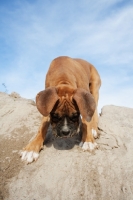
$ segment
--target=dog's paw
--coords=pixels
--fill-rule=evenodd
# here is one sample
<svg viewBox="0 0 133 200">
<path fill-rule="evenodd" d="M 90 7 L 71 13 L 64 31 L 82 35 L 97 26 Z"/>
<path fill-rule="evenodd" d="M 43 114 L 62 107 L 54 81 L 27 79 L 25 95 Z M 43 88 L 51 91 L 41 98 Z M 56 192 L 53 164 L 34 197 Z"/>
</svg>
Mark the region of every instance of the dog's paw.
<svg viewBox="0 0 133 200">
<path fill-rule="evenodd" d="M 24 161 L 28 164 L 28 163 L 32 163 L 32 162 L 37 160 L 39 156 L 39 153 L 37 153 L 33 151 L 22 151 L 20 152 L 21 160 Z"/>
<path fill-rule="evenodd" d="M 84 143 L 82 140 L 79 144 L 80 147 L 82 147 Z"/>
<path fill-rule="evenodd" d="M 97 138 L 98 136 L 98 134 L 96 130 L 94 129 L 92 129 L 92 134 L 94 138 Z"/>
<path fill-rule="evenodd" d="M 81 146 L 83 150 L 84 151 L 88 151 L 92 152 L 94 149 L 98 147 L 97 144 L 98 143 L 86 142 L 82 143 L 84 142 L 80 142 L 79 146 Z"/>
</svg>

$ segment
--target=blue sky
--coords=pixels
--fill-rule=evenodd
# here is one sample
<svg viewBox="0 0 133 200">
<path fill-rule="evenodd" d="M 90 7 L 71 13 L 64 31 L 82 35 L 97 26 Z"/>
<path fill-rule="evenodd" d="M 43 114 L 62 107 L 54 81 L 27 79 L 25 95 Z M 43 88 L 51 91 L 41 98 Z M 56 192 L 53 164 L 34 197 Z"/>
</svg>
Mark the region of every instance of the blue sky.
<svg viewBox="0 0 133 200">
<path fill-rule="evenodd" d="M 18 93 L 23 97 L 28 98 L 34 98 L 39 91 L 44 89 L 44 84 L 45 76 L 51 61 L 56 57 L 61 55 L 65 55 L 76 58 L 82 58 L 92 63 L 100 73 L 102 81 L 102 86 L 100 90 L 99 110 L 105 105 L 116 105 L 120 106 L 133 107 L 133 1 L 127 0 L 123 1 L 119 0 L 99 0 L 81 0 L 64 1 L 60 0 L 21 0 L 1 0 L 0 3 L 0 91 L 4 92 L 6 88 L 1 84 L 4 83 L 9 93 L 14 91 Z"/>
</svg>

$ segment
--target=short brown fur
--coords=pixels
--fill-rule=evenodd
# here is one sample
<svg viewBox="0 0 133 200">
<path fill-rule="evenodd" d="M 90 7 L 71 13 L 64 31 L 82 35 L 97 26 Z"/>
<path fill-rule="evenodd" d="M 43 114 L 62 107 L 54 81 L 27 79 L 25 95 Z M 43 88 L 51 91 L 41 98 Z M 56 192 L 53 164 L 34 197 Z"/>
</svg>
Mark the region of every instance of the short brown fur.
<svg viewBox="0 0 133 200">
<path fill-rule="evenodd" d="M 97 108 L 99 96 L 99 89 L 101 85 L 101 80 L 99 75 L 96 69 L 91 64 L 84 60 L 80 59 L 73 59 L 69 57 L 63 56 L 57 58 L 53 60 L 46 76 L 45 90 L 37 94 L 36 101 L 37 107 L 39 111 L 44 116 L 36 138 L 27 145 L 24 150 L 28 151 L 32 151 L 39 152 L 43 145 L 46 135 L 47 131 L 50 121 L 50 115 L 49 115 L 52 111 L 56 112 L 61 116 L 65 114 L 70 115 L 75 112 L 80 112 L 82 119 L 82 142 L 90 142 L 94 143 L 94 138 L 91 131 L 93 129 L 97 130 L 98 120 Z"/>
</svg>

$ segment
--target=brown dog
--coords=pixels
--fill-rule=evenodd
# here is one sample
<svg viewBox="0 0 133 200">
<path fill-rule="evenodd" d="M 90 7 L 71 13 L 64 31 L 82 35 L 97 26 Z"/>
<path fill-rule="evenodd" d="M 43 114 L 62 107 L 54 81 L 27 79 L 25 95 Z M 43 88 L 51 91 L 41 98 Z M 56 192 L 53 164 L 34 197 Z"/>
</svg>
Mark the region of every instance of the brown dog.
<svg viewBox="0 0 133 200">
<path fill-rule="evenodd" d="M 21 153 L 22 159 L 28 163 L 30 163 L 35 160 L 39 157 L 39 152 L 43 146 L 49 124 L 51 123 L 54 135 L 58 137 L 68 137 L 73 135 L 79 132 L 79 128 L 80 114 L 82 117 L 82 140 L 80 144 L 83 150 L 87 150 L 92 151 L 97 145 L 94 140 L 97 136 L 97 128 L 98 120 L 97 107 L 99 95 L 99 90 L 101 83 L 100 77 L 96 69 L 91 64 L 84 60 L 78 59 L 73 59 L 69 57 L 63 56 L 57 58 L 53 60 L 47 73 L 45 87 L 46 89 L 38 93 L 36 97 L 36 104 L 39 111 L 44 116 L 40 127 L 37 135 L 24 149 Z"/>
</svg>

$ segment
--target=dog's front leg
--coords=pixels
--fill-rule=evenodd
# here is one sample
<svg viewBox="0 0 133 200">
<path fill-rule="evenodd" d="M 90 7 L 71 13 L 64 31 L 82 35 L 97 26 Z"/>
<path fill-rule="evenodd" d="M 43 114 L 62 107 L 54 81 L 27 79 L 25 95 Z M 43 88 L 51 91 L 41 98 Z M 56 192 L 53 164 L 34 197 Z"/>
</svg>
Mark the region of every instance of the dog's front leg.
<svg viewBox="0 0 133 200">
<path fill-rule="evenodd" d="M 31 141 L 29 143 L 23 150 L 21 153 L 21 157 L 22 161 L 26 161 L 28 163 L 26 164 L 33 162 L 34 160 L 36 161 L 38 159 L 40 150 L 43 148 L 43 143 L 45 139 L 48 127 L 50 122 L 50 118 L 48 117 L 43 117 L 41 125 L 38 131 L 38 133 L 35 138 Z"/>
<path fill-rule="evenodd" d="M 97 147 L 97 143 L 96 145 L 93 134 L 92 123 L 92 119 L 91 122 L 87 122 L 87 121 L 82 119 L 82 140 L 80 144 L 80 145 L 84 151 L 92 151 Z"/>
</svg>

